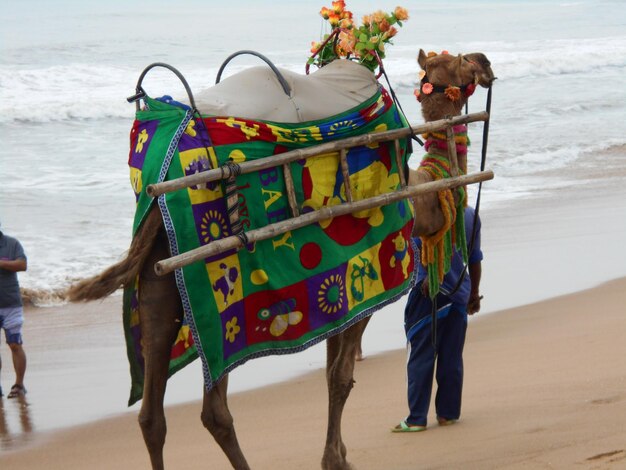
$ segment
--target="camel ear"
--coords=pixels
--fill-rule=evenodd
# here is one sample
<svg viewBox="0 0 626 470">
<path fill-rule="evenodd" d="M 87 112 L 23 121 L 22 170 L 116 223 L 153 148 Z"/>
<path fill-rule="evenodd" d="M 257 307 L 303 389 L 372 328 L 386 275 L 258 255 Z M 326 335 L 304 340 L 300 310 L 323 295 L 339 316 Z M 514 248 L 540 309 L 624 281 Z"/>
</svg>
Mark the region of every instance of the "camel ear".
<svg viewBox="0 0 626 470">
<path fill-rule="evenodd" d="M 456 69 L 457 69 L 459 73 L 461 73 L 465 64 L 465 60 L 462 54 L 459 54 L 456 59 L 455 62 Z"/>
<path fill-rule="evenodd" d="M 418 63 L 423 70 L 425 70 L 425 65 L 427 57 L 427 56 L 423 49 L 420 49 L 418 56 L 418 60 L 417 58 Z"/>
</svg>

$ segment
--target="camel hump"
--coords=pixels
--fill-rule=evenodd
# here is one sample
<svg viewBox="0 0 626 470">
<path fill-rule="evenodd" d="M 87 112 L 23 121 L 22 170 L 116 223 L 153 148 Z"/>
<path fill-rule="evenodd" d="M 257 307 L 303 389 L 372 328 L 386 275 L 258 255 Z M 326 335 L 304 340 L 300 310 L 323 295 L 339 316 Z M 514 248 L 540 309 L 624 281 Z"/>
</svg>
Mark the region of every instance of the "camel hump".
<svg viewBox="0 0 626 470">
<path fill-rule="evenodd" d="M 198 93 L 195 99 L 197 107 L 201 114 L 220 116 L 227 116 L 287 123 L 298 123 L 323 119 L 342 113 L 357 106 L 372 97 L 378 91 L 378 83 L 373 73 L 365 67 L 349 60 L 336 60 L 309 75 L 305 75 L 281 68 L 278 69 L 291 88 L 291 94 L 287 95 L 275 73 L 268 66 L 256 66 L 245 69 L 223 80 L 218 84 Z"/>
</svg>

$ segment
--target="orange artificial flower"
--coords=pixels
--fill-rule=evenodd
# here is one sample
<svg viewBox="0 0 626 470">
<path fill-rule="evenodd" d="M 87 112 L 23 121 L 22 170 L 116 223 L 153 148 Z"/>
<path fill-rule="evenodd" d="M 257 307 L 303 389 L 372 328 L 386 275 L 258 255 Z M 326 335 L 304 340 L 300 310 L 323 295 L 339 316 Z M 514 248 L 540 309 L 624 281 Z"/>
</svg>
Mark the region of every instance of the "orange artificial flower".
<svg viewBox="0 0 626 470">
<path fill-rule="evenodd" d="M 362 17 L 362 22 L 363 26 L 368 27 L 370 26 L 371 22 L 371 15 L 366 15 Z"/>
<path fill-rule="evenodd" d="M 419 100 L 420 96 L 420 92 L 419 88 L 415 88 L 413 93 L 417 100 Z"/>
<path fill-rule="evenodd" d="M 312 54 L 316 54 L 319 50 L 321 44 L 318 42 L 313 41 L 312 43 L 311 41 L 311 47 L 310 51 Z"/>
<path fill-rule="evenodd" d="M 398 30 L 394 27 L 393 26 L 387 31 L 386 36 L 386 37 L 391 38 L 395 36 L 398 32 Z"/>
<path fill-rule="evenodd" d="M 343 31 L 339 33 L 338 40 L 339 47 L 346 53 L 354 53 L 354 48 L 356 44 L 356 39 L 352 31 Z"/>
<path fill-rule="evenodd" d="M 322 19 L 328 20 L 328 19 L 330 15 L 331 11 L 329 8 L 325 7 L 323 7 L 320 11 L 320 15 L 324 18 Z"/>
<path fill-rule="evenodd" d="M 427 55 L 428 59 L 429 58 L 437 56 L 437 53 L 433 51 L 429 51 Z"/>
<path fill-rule="evenodd" d="M 409 18 L 408 12 L 405 8 L 398 6 L 394 9 L 394 14 L 396 18 L 400 21 L 408 20 Z"/>
<path fill-rule="evenodd" d="M 345 1 L 343 0 L 336 0 L 332 2 L 332 9 L 338 14 L 342 12 L 345 8 Z"/>
<path fill-rule="evenodd" d="M 383 32 L 385 32 L 389 30 L 391 26 L 387 20 L 388 19 L 382 19 L 378 26 L 380 31 Z"/>
<path fill-rule="evenodd" d="M 373 22 L 377 24 L 379 24 L 384 20 L 386 19 L 386 15 L 382 10 L 378 10 L 371 15 L 372 21 Z"/>
<path fill-rule="evenodd" d="M 353 27 L 353 23 L 351 19 L 347 18 L 342 18 L 339 23 L 339 27 L 345 29 L 350 29 Z"/>
<path fill-rule="evenodd" d="M 328 19 L 328 20 L 330 24 L 333 28 L 336 28 L 339 24 L 340 19 L 338 15 L 334 13 L 331 13 Z"/>
<path fill-rule="evenodd" d="M 421 90 L 424 94 L 428 95 L 432 93 L 433 91 L 433 86 L 432 84 L 427 82 L 423 84 Z"/>
<path fill-rule="evenodd" d="M 446 96 L 446 97 L 452 101 L 458 101 L 461 97 L 461 91 L 459 87 L 450 85 L 446 88 L 444 92 Z"/>
</svg>

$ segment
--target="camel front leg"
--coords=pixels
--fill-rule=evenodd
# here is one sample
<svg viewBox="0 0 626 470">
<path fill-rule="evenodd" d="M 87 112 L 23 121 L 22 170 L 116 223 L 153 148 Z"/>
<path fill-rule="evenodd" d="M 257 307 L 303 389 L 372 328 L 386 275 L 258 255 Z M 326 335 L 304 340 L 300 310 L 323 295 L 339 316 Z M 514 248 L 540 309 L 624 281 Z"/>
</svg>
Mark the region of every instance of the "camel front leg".
<svg viewBox="0 0 626 470">
<path fill-rule="evenodd" d="M 226 376 L 209 391 L 204 391 L 203 407 L 201 417 L 203 424 L 207 428 L 226 455 L 234 469 L 241 470 L 249 470 L 249 467 L 238 442 L 234 428 L 233 419 L 228 407 L 227 398 L 228 376 Z"/>
<path fill-rule="evenodd" d="M 182 306 L 173 274 L 159 279 L 152 269 L 153 263 L 170 255 L 165 245 L 157 242 L 144 266 L 140 279 L 139 290 L 139 310 L 142 333 L 143 352 L 145 363 L 143 399 L 138 419 L 150 457 L 153 470 L 164 470 L 163 451 L 166 433 L 166 423 L 163 403 L 166 386 L 171 349 L 177 336 L 183 316 Z"/>
<path fill-rule="evenodd" d="M 352 468 L 346 459 L 347 451 L 341 435 L 341 424 L 343 409 L 354 383 L 353 375 L 357 345 L 364 326 L 361 321 L 342 333 L 327 340 L 327 380 L 329 401 L 327 438 L 321 467 L 325 470 L 348 470 Z"/>
</svg>

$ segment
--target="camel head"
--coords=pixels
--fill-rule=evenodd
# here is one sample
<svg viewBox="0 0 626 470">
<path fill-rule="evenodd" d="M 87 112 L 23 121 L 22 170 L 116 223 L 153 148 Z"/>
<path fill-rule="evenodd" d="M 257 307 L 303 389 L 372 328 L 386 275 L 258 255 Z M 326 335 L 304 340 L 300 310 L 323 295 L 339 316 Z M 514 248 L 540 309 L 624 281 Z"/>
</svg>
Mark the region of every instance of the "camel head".
<svg viewBox="0 0 626 470">
<path fill-rule="evenodd" d="M 495 79 L 490 62 L 483 53 L 460 54 L 456 56 L 446 53 L 438 54 L 432 53 L 426 54 L 421 48 L 418 57 L 418 62 L 423 71 L 418 98 L 422 105 L 422 112 L 426 121 L 441 119 L 447 116 L 458 115 L 477 85 L 488 88 Z"/>
</svg>

